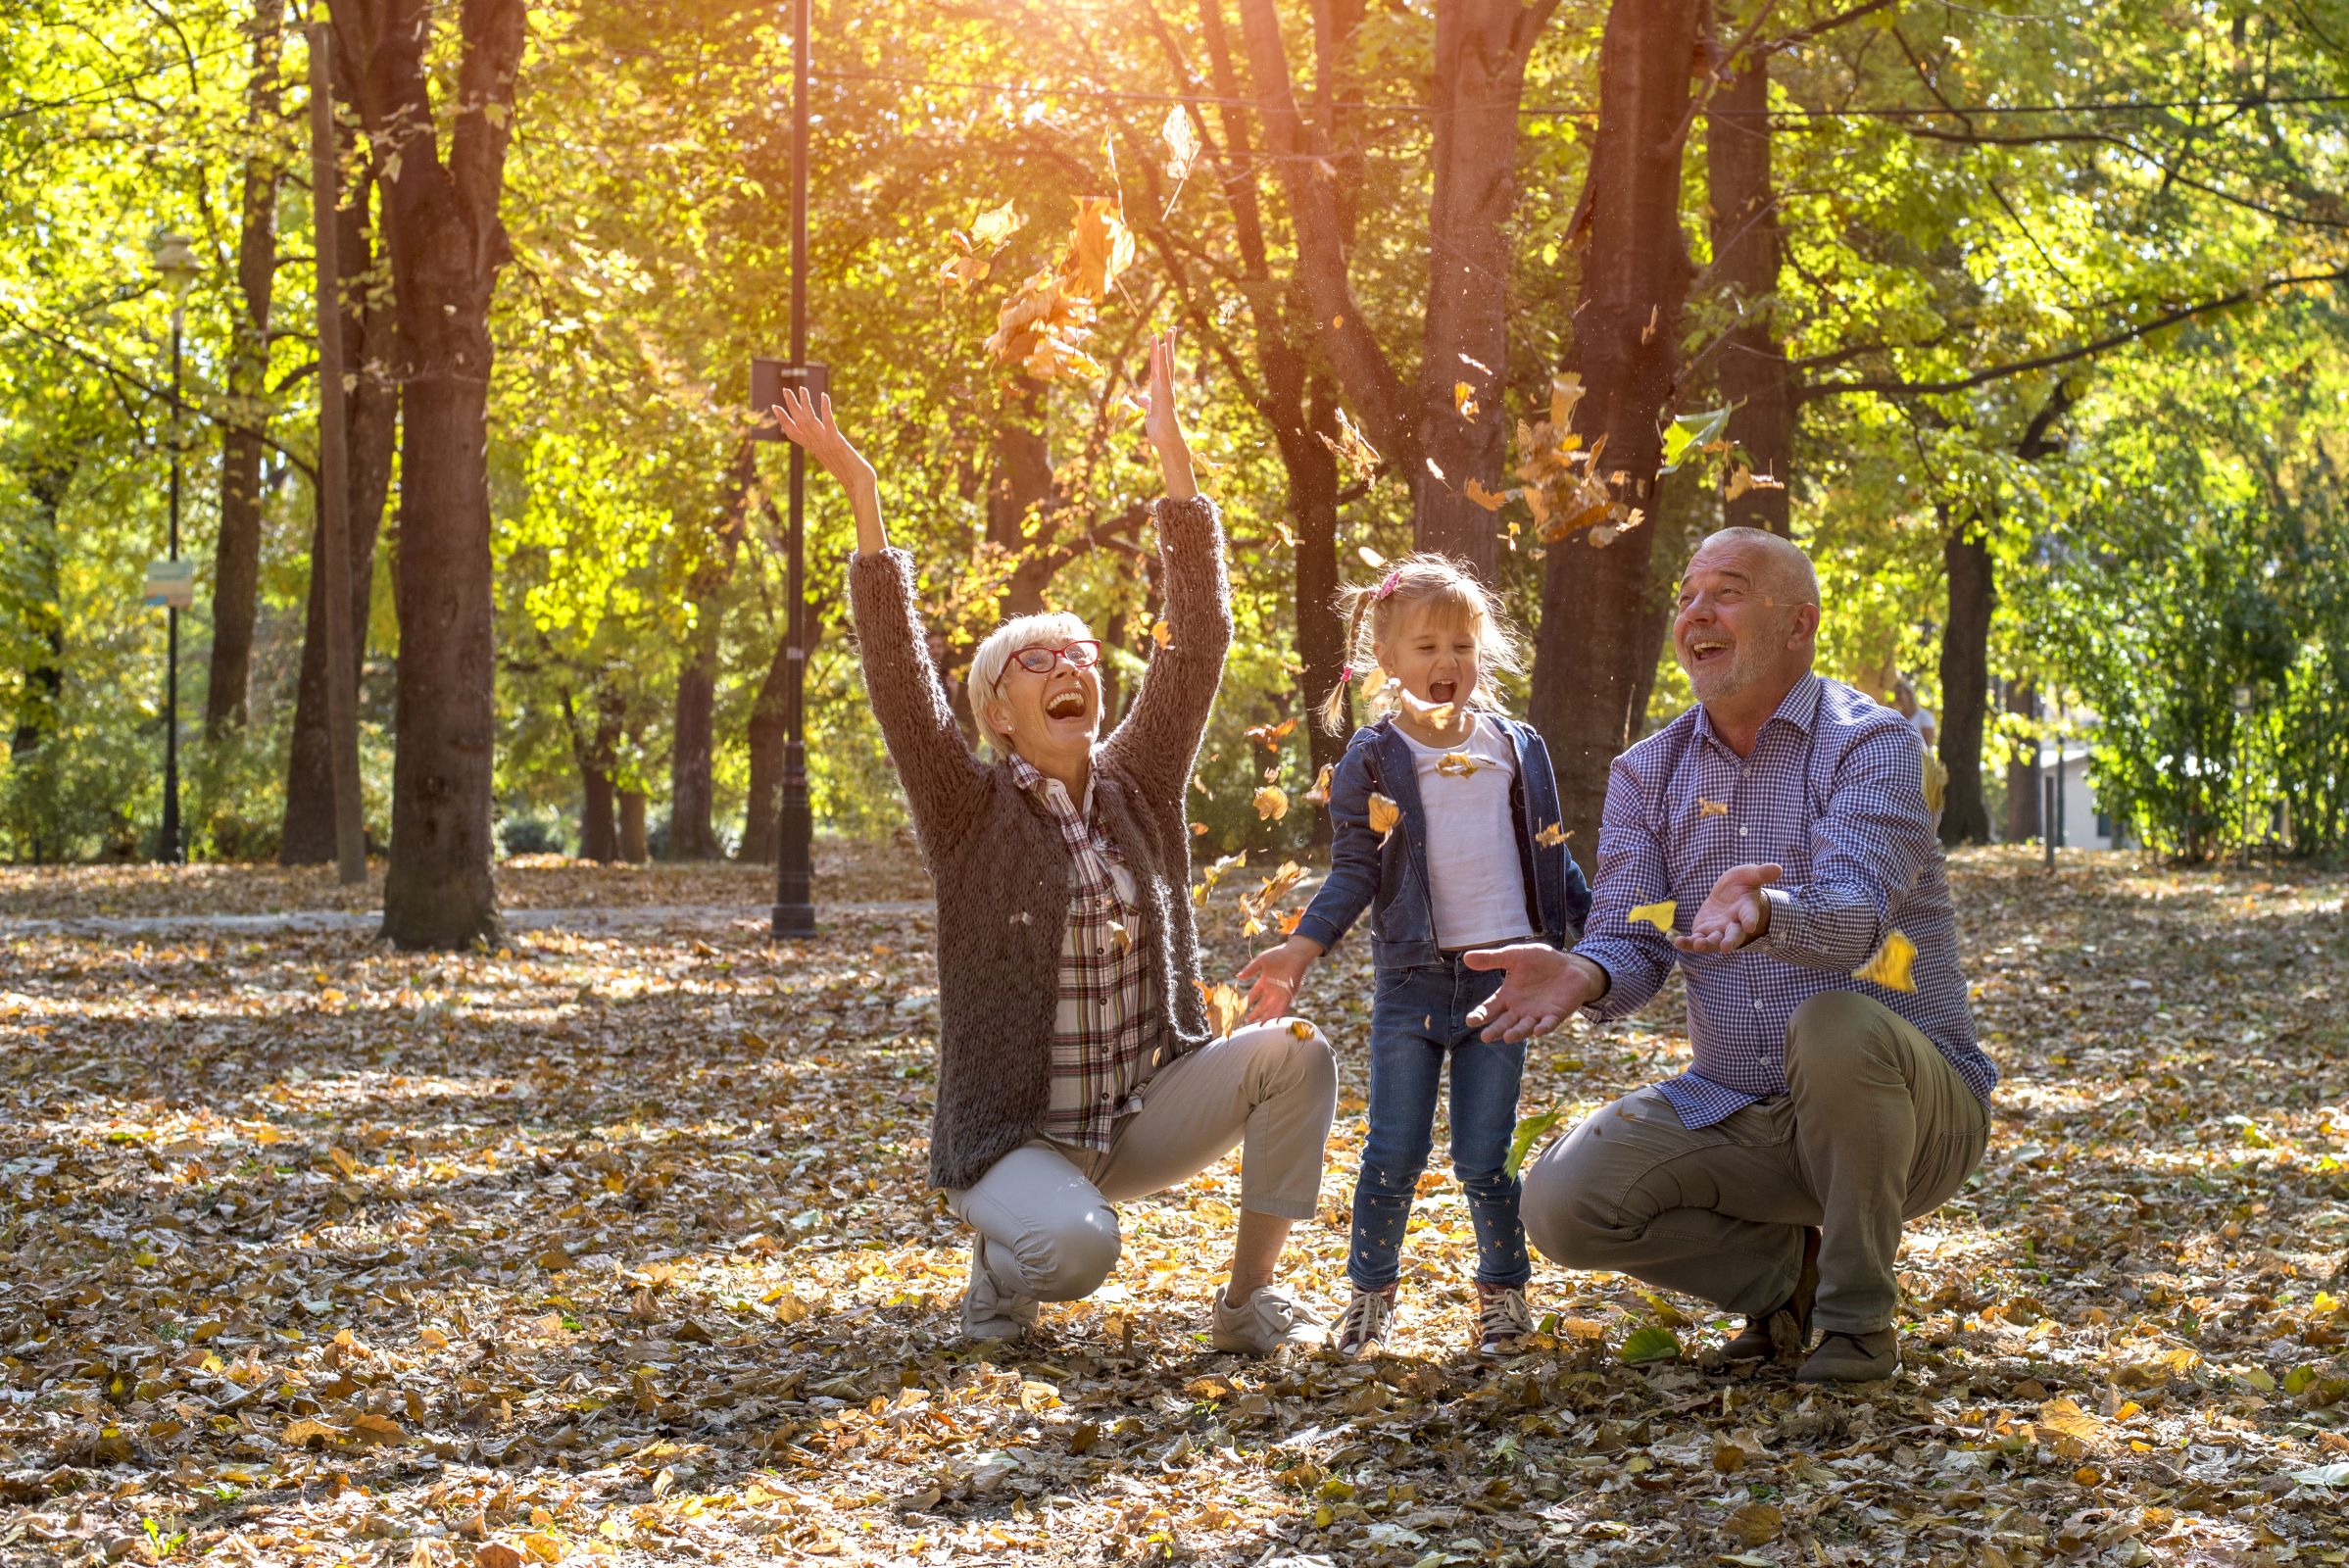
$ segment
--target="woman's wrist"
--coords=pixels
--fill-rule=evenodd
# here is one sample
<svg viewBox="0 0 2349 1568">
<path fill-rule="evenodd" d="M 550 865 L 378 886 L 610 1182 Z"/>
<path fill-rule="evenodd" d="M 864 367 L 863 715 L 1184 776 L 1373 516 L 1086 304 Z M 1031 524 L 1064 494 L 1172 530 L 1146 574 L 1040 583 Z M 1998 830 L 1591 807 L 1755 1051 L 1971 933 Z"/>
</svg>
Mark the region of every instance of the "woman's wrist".
<svg viewBox="0 0 2349 1568">
<path fill-rule="evenodd" d="M 1199 494 L 1191 455 L 1179 438 L 1175 442 L 1156 448 L 1165 493 L 1170 500 L 1181 502 L 1192 500 Z"/>
</svg>

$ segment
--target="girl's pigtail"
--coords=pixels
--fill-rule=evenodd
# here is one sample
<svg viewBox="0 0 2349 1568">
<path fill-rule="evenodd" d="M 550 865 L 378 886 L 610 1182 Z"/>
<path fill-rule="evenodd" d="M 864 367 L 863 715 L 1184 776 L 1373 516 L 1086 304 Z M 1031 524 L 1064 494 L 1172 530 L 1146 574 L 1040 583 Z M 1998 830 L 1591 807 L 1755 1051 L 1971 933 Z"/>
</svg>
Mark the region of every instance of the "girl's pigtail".
<svg viewBox="0 0 2349 1568">
<path fill-rule="evenodd" d="M 1350 686 L 1357 673 L 1357 664 L 1362 656 L 1360 637 L 1363 616 L 1375 590 L 1360 588 L 1342 589 L 1340 600 L 1344 604 L 1346 628 L 1344 644 L 1346 661 L 1339 678 L 1318 708 L 1325 731 L 1333 735 L 1345 734 L 1350 715 Z"/>
</svg>

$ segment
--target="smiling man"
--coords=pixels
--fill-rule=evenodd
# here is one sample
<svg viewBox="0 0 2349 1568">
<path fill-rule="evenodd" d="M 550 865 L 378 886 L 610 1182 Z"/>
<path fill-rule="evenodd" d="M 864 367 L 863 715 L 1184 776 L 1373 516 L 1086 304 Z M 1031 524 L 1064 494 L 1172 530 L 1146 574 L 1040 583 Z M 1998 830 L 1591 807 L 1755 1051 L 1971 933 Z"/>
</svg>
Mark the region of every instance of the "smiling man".
<svg viewBox="0 0 2349 1568">
<path fill-rule="evenodd" d="M 1700 704 L 1615 760 L 1603 812 L 1591 912 L 1573 952 L 1518 946 L 1470 956 L 1471 965 L 1508 972 L 1484 1015 L 1485 1039 L 1524 1040 L 1579 1010 L 1596 1021 L 1624 1017 L 1648 1003 L 1677 962 L 1687 974 L 1690 1070 L 1604 1106 L 1526 1170 L 1522 1210 L 1529 1237 L 1543 1253 L 1571 1267 L 1616 1270 L 1713 1301 L 1748 1320 L 1725 1349 L 1731 1359 L 1806 1355 L 1797 1377 L 1815 1383 L 1888 1377 L 1898 1364 L 1893 1265 L 1904 1222 L 1931 1212 L 1955 1193 L 1984 1152 L 1994 1068 L 1977 1045 L 1916 733 L 1899 714 L 1811 670 L 1821 612 L 1815 570 L 1793 543 L 1763 531 L 1729 527 L 1704 539 L 1684 573 L 1673 629 L 1675 652 Z"/>
</svg>

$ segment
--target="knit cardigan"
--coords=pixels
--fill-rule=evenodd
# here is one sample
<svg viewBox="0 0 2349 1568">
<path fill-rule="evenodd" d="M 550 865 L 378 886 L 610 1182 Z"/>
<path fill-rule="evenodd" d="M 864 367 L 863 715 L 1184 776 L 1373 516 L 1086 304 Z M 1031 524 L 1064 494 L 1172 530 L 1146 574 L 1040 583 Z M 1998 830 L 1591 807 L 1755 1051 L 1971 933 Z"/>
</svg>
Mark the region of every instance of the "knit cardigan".
<svg viewBox="0 0 2349 1568">
<path fill-rule="evenodd" d="M 1003 762 L 984 762 L 969 750 L 929 661 L 915 598 L 915 564 L 905 551 L 855 556 L 849 571 L 852 606 L 869 698 L 904 787 L 917 839 L 935 881 L 940 1006 L 939 1068 L 929 1165 L 931 1181 L 946 1189 L 969 1188 L 1001 1157 L 1031 1140 L 1047 1109 L 1057 977 L 1075 868 L 1058 829 Z M 1203 498 L 1155 504 L 1170 638 L 1154 654 L 1126 718 L 1095 749 L 1092 771 L 1096 811 L 1137 883 L 1162 1030 L 1160 1062 L 1206 1045 L 1212 1035 L 1199 987 L 1185 796 L 1233 632 L 1218 510 Z"/>
</svg>

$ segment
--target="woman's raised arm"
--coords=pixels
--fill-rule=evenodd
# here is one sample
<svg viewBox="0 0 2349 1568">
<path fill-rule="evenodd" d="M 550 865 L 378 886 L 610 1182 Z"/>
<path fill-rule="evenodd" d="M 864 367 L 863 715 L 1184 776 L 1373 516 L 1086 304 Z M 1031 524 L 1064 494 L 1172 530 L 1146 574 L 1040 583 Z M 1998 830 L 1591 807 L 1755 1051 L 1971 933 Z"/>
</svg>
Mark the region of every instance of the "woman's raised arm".
<svg viewBox="0 0 2349 1568">
<path fill-rule="evenodd" d="M 839 430 L 827 396 L 814 400 L 805 390 L 791 389 L 774 411 L 779 427 L 822 466 L 848 492 L 857 532 L 857 548 L 848 573 L 852 609 L 870 702 L 906 793 L 913 822 L 933 864 L 961 838 L 963 828 L 984 788 L 985 768 L 969 751 L 928 652 L 919 614 L 911 557 L 888 546 L 874 469 Z"/>
<path fill-rule="evenodd" d="M 1152 794 L 1181 801 L 1211 710 L 1233 627 L 1218 511 L 1212 502 L 1199 495 L 1174 401 L 1175 335 L 1171 330 L 1151 342 L 1146 433 L 1156 450 L 1167 494 L 1155 512 L 1164 575 L 1167 639 L 1152 656 L 1131 711 L 1103 746 Z"/>
</svg>

